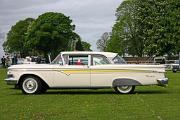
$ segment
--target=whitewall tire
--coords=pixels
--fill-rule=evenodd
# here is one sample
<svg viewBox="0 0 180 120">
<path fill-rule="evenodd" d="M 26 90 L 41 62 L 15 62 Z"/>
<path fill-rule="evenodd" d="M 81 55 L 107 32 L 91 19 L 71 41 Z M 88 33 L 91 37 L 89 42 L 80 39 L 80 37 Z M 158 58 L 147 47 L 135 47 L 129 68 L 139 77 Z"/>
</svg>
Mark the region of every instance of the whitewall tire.
<svg viewBox="0 0 180 120">
<path fill-rule="evenodd" d="M 32 76 L 28 76 L 24 78 L 21 85 L 22 92 L 25 94 L 36 94 L 41 93 L 42 86 L 41 81 L 36 77 Z"/>
<path fill-rule="evenodd" d="M 116 92 L 123 94 L 133 93 L 135 88 L 135 86 L 129 86 L 125 85 L 123 86 L 118 86 L 114 88 Z"/>
</svg>

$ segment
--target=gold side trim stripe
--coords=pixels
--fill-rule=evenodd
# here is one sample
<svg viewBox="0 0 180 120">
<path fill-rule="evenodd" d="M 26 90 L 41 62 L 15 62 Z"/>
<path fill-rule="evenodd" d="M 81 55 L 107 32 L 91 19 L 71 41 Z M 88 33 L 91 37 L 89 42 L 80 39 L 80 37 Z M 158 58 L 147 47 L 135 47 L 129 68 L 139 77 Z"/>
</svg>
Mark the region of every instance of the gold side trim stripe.
<svg viewBox="0 0 180 120">
<path fill-rule="evenodd" d="M 78 70 L 54 70 L 62 73 L 63 73 L 67 75 L 74 74 L 90 74 L 88 73 L 95 74 L 99 74 L 99 73 L 103 74 L 112 73 L 127 72 L 152 72 L 154 71 L 146 70 L 123 70 L 125 69 L 117 70 L 103 70 L 105 69 L 101 70 L 97 69 L 98 70 L 92 70 L 88 69 L 90 70 L 85 69 L 85 70 L 80 69 Z"/>
</svg>

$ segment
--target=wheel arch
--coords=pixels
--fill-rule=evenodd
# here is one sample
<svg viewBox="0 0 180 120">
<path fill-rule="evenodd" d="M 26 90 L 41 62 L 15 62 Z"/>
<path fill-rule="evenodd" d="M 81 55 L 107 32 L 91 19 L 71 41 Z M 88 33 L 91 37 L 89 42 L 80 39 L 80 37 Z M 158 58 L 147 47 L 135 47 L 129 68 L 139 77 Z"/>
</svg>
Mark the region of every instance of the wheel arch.
<svg viewBox="0 0 180 120">
<path fill-rule="evenodd" d="M 30 76 L 36 77 L 42 82 L 43 86 L 49 88 L 49 86 L 42 78 L 37 75 L 33 74 L 25 74 L 21 75 L 18 82 L 18 85 L 19 87 L 25 77 Z"/>
<path fill-rule="evenodd" d="M 113 80 L 112 86 L 115 87 L 127 85 L 132 86 L 138 86 L 142 85 L 140 82 L 134 79 L 128 78 L 117 78 Z"/>
</svg>

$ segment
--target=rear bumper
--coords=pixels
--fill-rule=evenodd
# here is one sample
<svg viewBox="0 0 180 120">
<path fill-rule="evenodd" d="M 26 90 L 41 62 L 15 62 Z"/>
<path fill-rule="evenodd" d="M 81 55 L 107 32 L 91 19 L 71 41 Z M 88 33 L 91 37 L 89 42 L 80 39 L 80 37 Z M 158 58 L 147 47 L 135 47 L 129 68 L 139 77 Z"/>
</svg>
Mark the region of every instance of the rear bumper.
<svg viewBox="0 0 180 120">
<path fill-rule="evenodd" d="M 14 78 L 9 78 L 5 79 L 5 80 L 8 86 L 9 85 L 16 85 L 18 81 L 19 80 L 15 80 Z"/>
<path fill-rule="evenodd" d="M 168 78 L 162 78 L 164 79 L 159 79 L 157 80 L 158 84 L 158 86 L 167 86 L 168 84 Z"/>
</svg>

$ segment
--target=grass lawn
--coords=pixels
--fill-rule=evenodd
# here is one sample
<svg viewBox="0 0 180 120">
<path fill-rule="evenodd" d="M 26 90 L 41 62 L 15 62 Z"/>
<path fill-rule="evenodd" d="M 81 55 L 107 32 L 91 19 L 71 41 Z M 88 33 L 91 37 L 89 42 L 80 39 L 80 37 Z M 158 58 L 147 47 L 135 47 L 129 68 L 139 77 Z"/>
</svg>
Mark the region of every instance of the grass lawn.
<svg viewBox="0 0 180 120">
<path fill-rule="evenodd" d="M 55 120 L 53 119 L 72 120 L 97 120 L 113 120 L 120 119 L 127 120 L 131 119 L 136 120 L 180 120 L 180 73 L 172 73 L 170 70 L 167 74 L 170 80 L 169 82 L 169 86 L 165 88 L 157 86 L 144 86 L 136 87 L 135 94 L 131 94 L 127 95 L 116 94 L 112 89 L 92 90 L 48 90 L 47 93 L 40 95 L 23 95 L 20 90 L 13 89 L 13 86 L 7 86 L 4 80 L 6 76 L 6 69 L 0 69 L 0 120 L 11 120 L 15 119 L 22 120 L 41 120 L 48 119 Z"/>
</svg>

